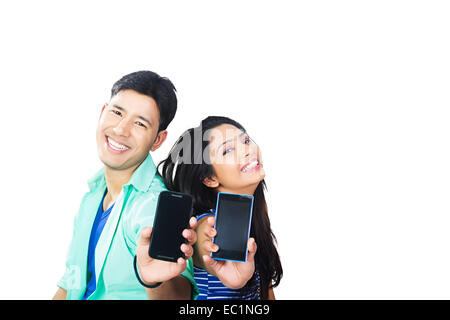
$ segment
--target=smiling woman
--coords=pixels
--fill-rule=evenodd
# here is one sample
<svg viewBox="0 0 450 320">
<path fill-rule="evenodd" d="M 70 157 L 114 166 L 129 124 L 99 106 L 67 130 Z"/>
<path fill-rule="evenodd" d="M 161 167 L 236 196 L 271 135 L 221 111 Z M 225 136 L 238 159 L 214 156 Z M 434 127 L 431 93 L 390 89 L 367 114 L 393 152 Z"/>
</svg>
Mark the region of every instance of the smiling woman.
<svg viewBox="0 0 450 320">
<path fill-rule="evenodd" d="M 207 178 L 204 183 L 211 188 L 219 188 L 218 192 L 224 192 L 246 194 L 252 194 L 261 180 L 265 177 L 265 172 L 263 167 L 260 149 L 256 143 L 251 139 L 246 131 L 229 123 L 223 123 L 206 131 L 206 139 L 210 142 L 207 149 L 210 150 L 209 159 L 213 165 L 215 174 Z"/>
<path fill-rule="evenodd" d="M 283 272 L 276 244 L 276 239 L 271 229 L 265 197 L 265 175 L 259 146 L 251 139 L 242 125 L 229 118 L 212 116 L 203 120 L 199 127 L 189 129 L 178 139 L 166 159 L 159 164 L 164 182 L 169 190 L 191 194 L 194 200 L 194 210 L 200 222 L 197 228 L 198 237 L 193 258 L 195 266 L 194 273 L 200 292 L 199 299 L 274 299 L 273 288 L 280 283 Z M 213 217 L 204 218 L 214 213 L 218 192 L 246 194 L 254 196 L 254 207 L 248 249 L 248 258 L 246 263 L 214 260 L 209 257 L 211 252 L 219 250 L 216 245 L 211 243 L 211 239 L 215 234 Z"/>
</svg>

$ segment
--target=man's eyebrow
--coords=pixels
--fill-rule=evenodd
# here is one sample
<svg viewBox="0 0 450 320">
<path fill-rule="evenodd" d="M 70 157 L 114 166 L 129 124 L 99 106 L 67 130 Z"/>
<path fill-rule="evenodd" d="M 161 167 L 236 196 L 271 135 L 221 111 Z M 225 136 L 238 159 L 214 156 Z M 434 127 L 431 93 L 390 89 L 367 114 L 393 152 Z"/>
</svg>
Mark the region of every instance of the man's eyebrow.
<svg viewBox="0 0 450 320">
<path fill-rule="evenodd" d="M 149 126 L 152 126 L 151 122 L 147 119 L 144 117 L 139 115 L 138 118 L 148 123 Z M 113 107 L 122 111 L 125 111 L 126 113 L 126 109 L 118 105 L 114 104 Z"/>
<path fill-rule="evenodd" d="M 126 111 L 124 108 L 115 104 L 114 103 L 113 107 L 118 109 L 122 111 Z"/>
<path fill-rule="evenodd" d="M 150 121 L 144 117 L 139 115 L 138 118 L 144 121 L 144 122 L 148 122 L 147 123 L 151 128 L 152 126 L 152 125 Z"/>
<path fill-rule="evenodd" d="M 234 138 L 230 138 L 232 139 L 229 139 L 220 144 L 217 149 L 218 149 L 223 145 L 233 140 L 234 140 Z M 239 136 L 240 138 L 243 134 L 244 135 L 248 133 L 244 131 L 243 130 Z"/>
</svg>

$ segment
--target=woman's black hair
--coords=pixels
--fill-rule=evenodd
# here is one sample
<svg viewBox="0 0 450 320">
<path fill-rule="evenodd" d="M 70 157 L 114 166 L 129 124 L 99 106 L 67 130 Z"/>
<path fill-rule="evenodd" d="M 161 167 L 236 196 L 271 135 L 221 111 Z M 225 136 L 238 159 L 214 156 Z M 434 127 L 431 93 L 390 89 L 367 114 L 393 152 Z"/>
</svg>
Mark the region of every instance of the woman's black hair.
<svg viewBox="0 0 450 320">
<path fill-rule="evenodd" d="M 207 212 L 216 206 L 217 192 L 214 188 L 208 187 L 203 183 L 204 179 L 214 176 L 214 170 L 209 159 L 209 152 L 205 152 L 209 143 L 208 138 L 204 139 L 206 132 L 222 124 L 230 124 L 246 133 L 244 127 L 237 122 L 226 117 L 212 116 L 203 119 L 199 127 L 189 129 L 183 133 L 173 146 L 167 158 L 158 164 L 158 169 L 167 188 L 172 191 L 190 194 L 193 198 L 194 213 L 198 214 Z M 280 282 L 283 272 L 278 252 L 276 246 L 276 238 L 271 229 L 265 197 L 266 185 L 264 179 L 258 185 L 254 193 L 254 203 L 251 233 L 257 244 L 257 251 L 255 257 L 255 262 L 261 281 L 260 297 L 264 300 L 268 298 L 268 289 L 277 286 Z M 255 281 L 255 275 L 241 290 L 242 297 L 248 291 Z"/>
</svg>

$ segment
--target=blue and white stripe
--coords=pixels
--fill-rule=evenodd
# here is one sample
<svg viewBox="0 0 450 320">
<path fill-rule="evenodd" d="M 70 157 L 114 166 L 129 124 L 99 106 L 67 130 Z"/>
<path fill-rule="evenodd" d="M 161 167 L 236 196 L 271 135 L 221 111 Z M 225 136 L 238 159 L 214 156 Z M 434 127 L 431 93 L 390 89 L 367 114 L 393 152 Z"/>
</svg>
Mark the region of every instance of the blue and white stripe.
<svg viewBox="0 0 450 320">
<path fill-rule="evenodd" d="M 197 300 L 259 300 L 258 288 L 260 281 L 259 275 L 256 271 L 256 281 L 253 287 L 249 291 L 249 292 L 242 297 L 239 289 L 231 289 L 224 286 L 218 278 L 210 274 L 206 271 L 202 269 L 198 268 L 194 266 L 194 278 L 196 282 L 197 286 L 199 290 L 199 294 Z"/>
<path fill-rule="evenodd" d="M 241 296 L 240 289 L 231 289 L 223 285 L 220 280 L 203 269 L 194 266 L 194 276 L 199 292 L 197 300 L 259 300 L 259 294 L 260 278 L 259 273 L 255 270 L 255 280 L 253 285 L 244 296 Z M 215 210 L 211 209 L 209 212 L 197 216 L 198 221 L 203 218 L 211 215 L 215 215 Z"/>
</svg>

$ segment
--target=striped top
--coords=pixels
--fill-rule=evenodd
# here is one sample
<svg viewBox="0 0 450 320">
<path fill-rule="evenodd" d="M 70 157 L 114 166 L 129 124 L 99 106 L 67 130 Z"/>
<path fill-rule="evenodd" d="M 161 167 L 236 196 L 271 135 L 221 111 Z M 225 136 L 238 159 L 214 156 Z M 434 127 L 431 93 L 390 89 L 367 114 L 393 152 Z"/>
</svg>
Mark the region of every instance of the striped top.
<svg viewBox="0 0 450 320">
<path fill-rule="evenodd" d="M 223 285 L 220 280 L 216 277 L 210 274 L 206 271 L 202 269 L 198 268 L 194 266 L 194 279 L 196 282 L 199 292 L 197 300 L 260 300 L 259 292 L 260 278 L 258 272 L 255 272 L 255 281 L 249 291 L 245 295 L 241 296 L 240 289 L 231 289 Z"/>
<path fill-rule="evenodd" d="M 197 300 L 260 300 L 260 277 L 258 272 L 256 270 L 253 278 L 254 280 L 250 288 L 242 297 L 239 289 L 231 289 L 223 285 L 221 281 L 215 276 L 210 274 L 205 270 L 194 266 L 194 279 L 196 282 L 199 292 Z M 197 216 L 197 220 L 210 215 L 214 215 L 214 210 L 211 210 L 211 212 Z"/>
</svg>

